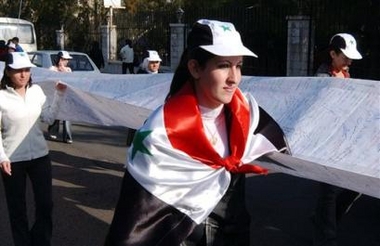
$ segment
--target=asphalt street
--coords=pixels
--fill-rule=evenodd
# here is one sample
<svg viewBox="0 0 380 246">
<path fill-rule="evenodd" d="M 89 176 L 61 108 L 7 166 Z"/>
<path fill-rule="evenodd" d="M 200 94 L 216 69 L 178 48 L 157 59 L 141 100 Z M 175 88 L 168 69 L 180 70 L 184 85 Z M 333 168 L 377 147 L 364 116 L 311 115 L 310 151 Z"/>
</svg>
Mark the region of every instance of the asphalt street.
<svg viewBox="0 0 380 246">
<path fill-rule="evenodd" d="M 66 144 L 59 141 L 48 141 L 53 163 L 54 221 L 53 246 L 98 246 L 102 245 L 110 223 L 119 193 L 127 147 L 126 146 L 127 129 L 122 127 L 102 127 L 89 125 L 75 124 L 73 128 L 74 144 Z M 281 174 L 273 174 L 266 176 L 247 176 L 247 205 L 251 214 L 251 246 L 311 246 L 311 222 L 310 217 L 316 200 L 317 182 Z M 346 246 L 380 246 L 380 200 L 363 195 L 356 203 L 341 223 L 339 230 L 339 245 Z M 0 209 L 1 213 L 0 222 L 0 246 L 12 246 L 11 235 L 2 181 L 0 181 Z M 28 188 L 28 213 L 33 219 L 33 196 Z M 45 125 L 41 126 L 46 129 Z"/>
</svg>

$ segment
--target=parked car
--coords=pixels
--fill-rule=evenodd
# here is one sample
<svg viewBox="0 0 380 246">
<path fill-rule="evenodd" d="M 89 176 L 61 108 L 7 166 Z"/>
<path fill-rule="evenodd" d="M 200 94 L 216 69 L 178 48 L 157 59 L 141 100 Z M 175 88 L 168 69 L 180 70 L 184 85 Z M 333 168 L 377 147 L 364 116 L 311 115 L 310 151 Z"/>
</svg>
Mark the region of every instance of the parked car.
<svg viewBox="0 0 380 246">
<path fill-rule="evenodd" d="M 69 61 L 68 65 L 72 70 L 74 72 L 89 72 L 100 73 L 100 71 L 95 64 L 87 54 L 81 52 L 69 51 L 67 52 L 74 58 Z M 37 50 L 39 51 L 28 52 L 31 62 L 38 67 L 49 68 L 55 64 L 59 50 Z"/>
</svg>

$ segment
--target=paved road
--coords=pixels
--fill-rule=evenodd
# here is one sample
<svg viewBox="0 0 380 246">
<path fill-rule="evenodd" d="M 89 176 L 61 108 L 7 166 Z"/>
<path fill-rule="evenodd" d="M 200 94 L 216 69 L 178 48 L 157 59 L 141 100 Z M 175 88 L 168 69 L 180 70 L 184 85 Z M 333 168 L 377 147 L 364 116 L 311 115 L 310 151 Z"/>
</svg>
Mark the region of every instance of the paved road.
<svg viewBox="0 0 380 246">
<path fill-rule="evenodd" d="M 49 141 L 53 163 L 54 205 L 55 203 L 53 246 L 101 246 L 108 229 L 119 192 L 119 187 L 123 173 L 123 164 L 126 157 L 126 150 L 125 141 L 127 134 L 126 129 L 121 127 L 101 127 L 78 124 L 73 126 L 74 141 L 72 145 Z M 247 191 L 248 205 L 252 215 L 252 245 L 259 246 L 306 246 L 311 245 L 311 227 L 309 216 L 315 201 L 316 182 L 280 174 L 273 174 L 264 177 L 260 176 L 251 176 L 247 178 Z M 340 229 L 340 244 L 346 246 L 380 246 L 380 200 L 364 196 L 355 205 L 349 214 L 345 217 Z M 12 246 L 8 217 L 4 197 L 2 182 L 0 180 L 0 209 L 1 213 L 0 226 L 0 246 Z M 28 193 L 29 204 L 33 204 L 30 189 Z M 30 205 L 29 212 L 32 217 L 34 207 Z"/>
</svg>

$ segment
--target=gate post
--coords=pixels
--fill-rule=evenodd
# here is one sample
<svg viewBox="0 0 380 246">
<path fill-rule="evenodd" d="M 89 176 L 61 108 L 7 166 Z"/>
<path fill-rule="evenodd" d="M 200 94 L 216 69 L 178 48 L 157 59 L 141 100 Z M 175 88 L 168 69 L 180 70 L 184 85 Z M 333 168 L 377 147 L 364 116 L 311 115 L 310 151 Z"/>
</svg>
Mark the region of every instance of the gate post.
<svg viewBox="0 0 380 246">
<path fill-rule="evenodd" d="M 185 24 L 179 23 L 171 23 L 170 26 L 170 66 L 172 71 L 174 72 L 178 65 L 180 61 L 180 59 L 185 47 Z"/>
<path fill-rule="evenodd" d="M 63 50 L 64 50 L 65 36 L 64 31 L 64 27 L 65 26 L 61 25 L 61 29 L 59 30 L 55 30 L 56 34 L 56 44 L 58 48 L 58 49 Z"/>
<path fill-rule="evenodd" d="M 107 61 L 111 60 L 110 59 L 110 55 L 109 57 L 110 51 L 110 46 L 109 41 L 110 43 L 109 32 L 110 34 L 108 25 L 103 25 L 100 27 L 101 31 L 101 47 L 104 59 Z"/>
<path fill-rule="evenodd" d="M 116 55 L 116 50 L 117 44 L 116 39 L 117 41 L 116 25 L 102 25 L 101 27 L 102 47 L 104 58 L 109 61 L 111 61 L 116 60 L 117 56 Z"/>
<path fill-rule="evenodd" d="M 109 25 L 103 25 L 100 27 L 101 31 L 101 48 L 102 52 L 105 62 L 105 66 L 103 70 L 103 72 L 110 73 L 121 73 L 121 62 L 117 60 L 116 39 L 116 25 L 115 27 L 114 25 L 112 30 L 110 29 Z M 114 31 L 115 32 L 113 35 L 112 31 Z"/>
<path fill-rule="evenodd" d="M 313 42 L 311 42 L 312 38 L 311 20 L 309 16 L 298 15 L 300 16 L 287 16 L 288 26 L 287 51 L 287 67 L 286 76 L 307 76 L 311 73 L 310 68 L 312 67 L 310 63 L 313 60 L 311 51 Z"/>
</svg>

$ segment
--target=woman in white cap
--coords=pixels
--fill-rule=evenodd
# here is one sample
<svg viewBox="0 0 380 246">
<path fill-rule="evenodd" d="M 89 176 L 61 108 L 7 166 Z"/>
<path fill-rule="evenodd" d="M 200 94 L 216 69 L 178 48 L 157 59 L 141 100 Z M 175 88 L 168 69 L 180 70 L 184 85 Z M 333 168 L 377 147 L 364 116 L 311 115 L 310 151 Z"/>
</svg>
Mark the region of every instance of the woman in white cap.
<svg viewBox="0 0 380 246">
<path fill-rule="evenodd" d="M 71 68 L 67 65 L 72 58 L 68 52 L 66 51 L 59 51 L 57 55 L 57 58 L 54 66 L 50 67 L 50 71 L 51 70 L 58 72 L 72 72 Z M 70 144 L 73 142 L 71 129 L 71 125 L 70 121 L 63 120 L 63 133 L 62 131 L 63 138 L 63 142 Z M 48 132 L 50 139 L 54 139 L 53 140 L 57 139 L 57 138 L 59 134 L 60 120 L 55 120 L 53 124 L 48 126 Z"/>
<path fill-rule="evenodd" d="M 314 213 L 312 218 L 313 222 L 313 246 L 337 246 L 338 230 L 338 224 L 343 216 L 347 213 L 354 202 L 362 194 L 350 190 L 324 183 L 320 183 L 319 189 L 319 195 Z M 353 60 L 357 60 L 362 59 L 362 55 L 358 52 L 355 38 L 351 35 L 346 33 L 337 33 L 331 39 L 325 57 L 325 61 L 321 64 L 316 73 L 316 76 L 325 77 L 350 78 L 349 67 Z"/>
<path fill-rule="evenodd" d="M 316 76 L 323 77 L 327 77 L 350 78 L 349 67 L 353 60 L 358 60 L 362 59 L 362 55 L 358 52 L 355 38 L 351 35 L 346 33 L 338 33 L 331 38 L 329 45 L 325 53 L 323 54 L 322 61 L 316 72 Z"/>
<path fill-rule="evenodd" d="M 148 57 L 144 58 L 143 62 L 141 64 L 137 72 L 137 74 L 156 74 L 160 73 L 160 64 L 162 60 L 161 59 L 157 51 L 153 50 L 148 50 Z M 126 142 L 128 147 L 131 143 L 134 137 L 136 130 L 134 129 L 128 129 L 127 140 Z"/>
<path fill-rule="evenodd" d="M 196 22 L 188 35 L 187 48 L 182 55 L 180 63 L 175 72 L 167 98 L 164 104 L 153 112 L 142 127 L 138 131 L 130 148 L 120 195 L 105 245 L 142 246 L 216 245 L 221 246 L 250 246 L 249 231 L 250 217 L 245 206 L 245 173 L 265 174 L 267 170 L 251 163 L 256 159 L 267 153 L 286 148 L 281 129 L 276 124 L 268 125 L 272 118 L 260 110 L 252 95 L 244 95 L 238 88 L 242 76 L 243 56 L 258 57 L 243 45 L 239 34 L 232 23 L 204 19 Z"/>
<path fill-rule="evenodd" d="M 139 74 L 155 74 L 159 73 L 160 64 L 162 60 L 161 59 L 157 51 L 153 50 L 148 50 L 148 57 L 144 58 L 144 59 L 138 71 L 136 72 Z"/>
<path fill-rule="evenodd" d="M 48 148 L 39 124 L 40 119 L 48 123 L 53 122 L 58 112 L 59 104 L 63 97 L 66 85 L 57 82 L 55 96 L 51 105 L 47 105 L 46 97 L 40 86 L 32 83 L 31 74 L 31 67 L 34 67 L 26 53 L 22 52 L 13 52 L 8 55 L 5 66 L 0 88 L 0 122 L 1 126 L 0 149 L 0 165 L 5 191 L 14 244 L 20 246 L 30 245 L 35 246 L 50 246 L 52 231 L 52 171 Z M 26 190 L 27 176 L 29 177 L 33 189 L 35 205 L 35 220 L 30 230 L 28 220 L 26 203 Z"/>
</svg>

